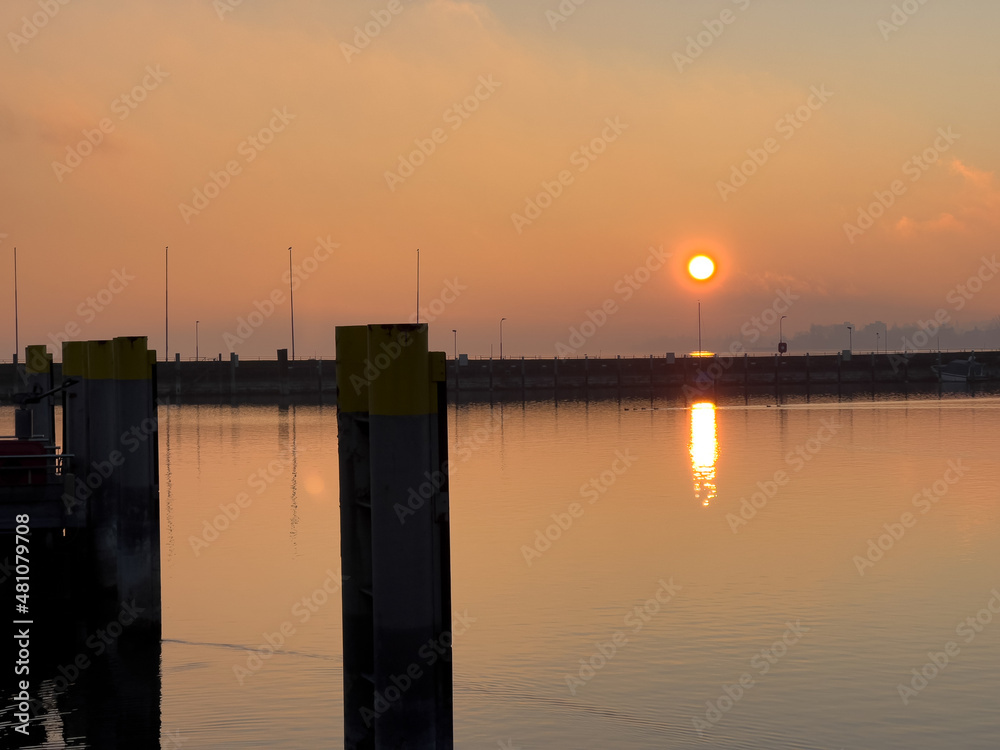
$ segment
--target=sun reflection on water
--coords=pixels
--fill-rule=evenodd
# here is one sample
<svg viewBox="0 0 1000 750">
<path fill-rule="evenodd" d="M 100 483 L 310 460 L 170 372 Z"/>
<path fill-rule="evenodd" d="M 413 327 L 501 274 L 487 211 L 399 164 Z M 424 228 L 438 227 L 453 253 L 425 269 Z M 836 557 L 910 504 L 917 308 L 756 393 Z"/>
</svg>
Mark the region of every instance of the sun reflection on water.
<svg viewBox="0 0 1000 750">
<path fill-rule="evenodd" d="M 701 402 L 691 405 L 691 437 L 689 447 L 692 463 L 695 497 L 701 500 L 704 506 L 708 506 L 717 493 L 716 482 L 716 464 L 719 454 L 716 419 L 716 406 L 709 402 Z"/>
</svg>

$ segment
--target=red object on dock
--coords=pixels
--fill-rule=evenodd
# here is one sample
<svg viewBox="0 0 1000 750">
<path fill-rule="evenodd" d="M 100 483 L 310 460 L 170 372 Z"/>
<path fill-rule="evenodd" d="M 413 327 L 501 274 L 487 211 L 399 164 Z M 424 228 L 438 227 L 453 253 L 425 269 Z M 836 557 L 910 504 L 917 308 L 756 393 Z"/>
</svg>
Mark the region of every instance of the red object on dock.
<svg viewBox="0 0 1000 750">
<path fill-rule="evenodd" d="M 0 440 L 0 486 L 13 486 L 42 485 L 47 482 L 47 473 L 46 469 L 47 451 L 45 444 L 41 441 L 29 440 Z"/>
</svg>

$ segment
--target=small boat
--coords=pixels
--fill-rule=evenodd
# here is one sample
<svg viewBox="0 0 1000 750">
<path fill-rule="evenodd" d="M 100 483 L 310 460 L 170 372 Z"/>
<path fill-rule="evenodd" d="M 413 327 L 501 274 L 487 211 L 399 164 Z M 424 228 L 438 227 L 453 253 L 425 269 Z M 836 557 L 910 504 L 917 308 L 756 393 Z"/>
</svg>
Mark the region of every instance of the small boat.
<svg viewBox="0 0 1000 750">
<path fill-rule="evenodd" d="M 954 360 L 944 365 L 932 365 L 932 370 L 938 375 L 941 382 L 972 382 L 986 380 L 985 366 L 976 360 L 973 352 L 967 360 Z"/>
</svg>

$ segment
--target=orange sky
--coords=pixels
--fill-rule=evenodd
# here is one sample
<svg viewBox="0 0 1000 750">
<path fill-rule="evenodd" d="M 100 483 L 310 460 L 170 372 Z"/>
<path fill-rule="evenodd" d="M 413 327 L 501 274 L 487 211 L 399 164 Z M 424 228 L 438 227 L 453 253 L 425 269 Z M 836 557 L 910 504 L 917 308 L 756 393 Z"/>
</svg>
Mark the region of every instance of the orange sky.
<svg viewBox="0 0 1000 750">
<path fill-rule="evenodd" d="M 563 18 L 558 0 L 320 2 L 305 0 L 268 4 L 246 0 L 143 2 L 9 0 L 0 12 L 6 44 L 0 51 L 0 275 L 4 312 L 0 349 L 8 359 L 14 347 L 11 250 L 18 246 L 21 344 L 52 341 L 69 328 L 79 339 L 145 333 L 163 351 L 163 247 L 171 246 L 171 350 L 194 356 L 195 320 L 200 320 L 201 353 L 267 357 L 288 344 L 287 248 L 313 268 L 295 289 L 296 353 L 332 356 L 334 325 L 409 319 L 414 311 L 414 250 L 421 247 L 421 304 L 435 302 L 431 345 L 451 352 L 456 328 L 461 351 L 488 355 L 504 316 L 505 354 L 548 355 L 610 297 L 618 308 L 579 353 L 649 353 L 690 347 L 697 299 L 702 298 L 707 326 L 717 336 L 734 334 L 786 289 L 796 296 L 784 332 L 848 320 L 912 324 L 944 306 L 958 325 L 993 319 L 1000 280 L 990 281 L 958 311 L 946 298 L 997 250 L 1000 105 L 995 95 L 1000 52 L 994 40 L 1000 9 L 994 2 L 912 2 L 915 14 L 894 18 L 891 2 L 586 0 Z M 680 271 L 690 254 L 703 246 L 719 254 L 721 274 L 712 285 L 695 288 Z M 627 297 L 619 285 L 660 247 L 672 257 Z M 846 230 L 877 197 L 893 203 L 862 235 Z M 236 329 L 274 293 L 280 301 L 248 338 Z M 544 191 L 557 196 L 530 220 L 526 202 Z M 720 185 L 751 157 L 745 184 Z M 224 187 L 195 202 L 214 175 Z M 925 169 L 910 159 L 931 148 Z M 414 168 L 401 166 L 422 143 Z M 379 30 L 366 44 L 357 28 Z M 340 245 L 328 254 L 316 238 Z"/>
</svg>

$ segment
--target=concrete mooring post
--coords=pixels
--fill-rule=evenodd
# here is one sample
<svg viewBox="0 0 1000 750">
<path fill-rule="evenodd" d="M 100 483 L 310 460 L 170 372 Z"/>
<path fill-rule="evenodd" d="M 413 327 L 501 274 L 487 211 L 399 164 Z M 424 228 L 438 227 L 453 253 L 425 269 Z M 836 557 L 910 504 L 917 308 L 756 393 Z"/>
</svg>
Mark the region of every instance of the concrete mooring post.
<svg viewBox="0 0 1000 750">
<path fill-rule="evenodd" d="M 450 545 L 445 354 L 428 352 L 428 329 L 424 323 L 337 328 L 339 450 L 341 475 L 342 564 L 346 579 L 343 591 L 344 612 L 345 748 L 449 750 L 453 747 L 452 647 L 450 577 Z"/>
<path fill-rule="evenodd" d="M 159 506 L 158 501 L 158 428 L 153 381 L 155 352 L 148 350 L 146 337 L 120 337 L 113 340 L 114 375 L 116 406 L 116 434 L 121 460 L 118 485 L 117 584 L 118 595 L 122 601 L 134 601 L 139 614 L 132 628 L 149 630 L 159 640 L 161 621 Z"/>
<path fill-rule="evenodd" d="M 33 394 L 46 393 L 54 389 L 52 366 L 52 355 L 47 353 L 45 345 L 31 345 L 26 348 L 25 373 L 25 384 L 27 392 Z M 45 440 L 48 445 L 53 445 L 55 438 L 55 426 L 52 396 L 47 396 L 27 406 L 32 415 L 32 434 Z"/>
<path fill-rule="evenodd" d="M 287 396 L 289 392 L 288 379 L 289 366 L 288 353 L 288 349 L 277 349 L 278 377 L 279 392 L 281 396 Z"/>
<path fill-rule="evenodd" d="M 67 485 L 75 489 L 63 501 L 75 508 L 84 496 L 87 519 L 86 525 L 94 560 L 93 581 L 101 591 L 105 603 L 116 609 L 122 601 L 134 602 L 139 614 L 128 633 L 145 636 L 158 643 L 161 633 L 161 609 L 158 462 L 158 431 L 155 397 L 155 351 L 148 350 L 146 337 L 120 337 L 111 341 L 63 342 L 63 376 L 79 380 L 67 389 L 64 399 L 64 452 L 71 456 L 68 464 L 72 474 Z"/>
<path fill-rule="evenodd" d="M 87 358 L 83 384 L 87 395 L 88 423 L 87 439 L 90 462 L 88 466 L 81 466 L 77 472 L 93 490 L 88 505 L 88 525 L 93 541 L 96 566 L 96 580 L 107 592 L 113 592 L 117 584 L 118 544 L 118 488 L 121 476 L 117 469 L 119 455 L 113 349 L 111 340 L 87 341 L 86 350 Z"/>
<path fill-rule="evenodd" d="M 63 342 L 62 349 L 62 372 L 64 381 L 74 380 L 73 384 L 63 390 L 63 452 L 72 457 L 64 467 L 67 490 L 64 500 L 68 513 L 82 512 L 82 502 L 79 496 L 89 493 L 90 489 L 86 484 L 87 473 L 86 469 L 90 464 L 87 436 L 88 432 L 88 422 L 87 393 L 83 379 L 85 375 L 87 362 L 87 342 Z"/>
</svg>

